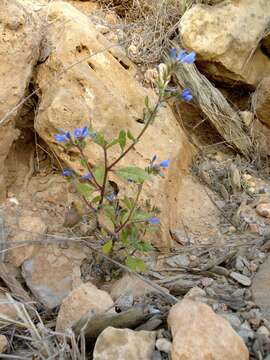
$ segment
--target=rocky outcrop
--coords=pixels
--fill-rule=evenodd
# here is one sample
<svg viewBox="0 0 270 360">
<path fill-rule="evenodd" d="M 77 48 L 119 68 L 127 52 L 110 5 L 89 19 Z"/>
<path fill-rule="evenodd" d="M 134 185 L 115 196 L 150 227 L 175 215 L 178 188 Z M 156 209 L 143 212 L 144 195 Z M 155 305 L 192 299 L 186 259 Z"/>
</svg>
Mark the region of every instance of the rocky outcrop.
<svg viewBox="0 0 270 360">
<path fill-rule="evenodd" d="M 100 290 L 92 284 L 88 282 L 79 286 L 79 287 L 73 290 L 64 300 L 61 305 L 58 315 L 57 319 L 56 326 L 57 331 L 63 331 L 71 326 L 82 317 L 88 313 L 91 312 L 95 314 L 107 311 L 114 311 L 114 304 L 109 294 L 104 291 Z"/>
<path fill-rule="evenodd" d="M 138 332 L 128 329 L 117 329 L 112 327 L 108 327 L 100 334 L 96 342 L 93 355 L 93 360 L 151 360 L 153 352 L 154 352 L 156 335 L 155 332 L 139 331 Z"/>
<path fill-rule="evenodd" d="M 201 5 L 196 5 L 186 12 L 181 19 L 180 30 L 181 37 L 183 42 L 186 47 L 195 51 L 198 55 L 198 59 L 201 64 L 201 69 L 206 73 L 216 79 L 231 83 L 237 81 L 250 85 L 255 86 L 266 76 L 270 74 L 270 60 L 258 47 L 261 37 L 264 32 L 269 21 L 270 3 L 268 0 L 262 0 L 254 2 L 253 0 L 236 0 L 228 2 L 224 2 L 215 6 Z"/>
<path fill-rule="evenodd" d="M 168 323 L 171 329 L 173 337 L 172 354 L 172 360 L 230 360 L 248 360 L 249 353 L 243 341 L 232 328 L 228 322 L 214 313 L 208 305 L 186 299 L 171 308 L 168 319 Z"/>
<path fill-rule="evenodd" d="M 261 81 L 254 94 L 253 93 L 252 101 L 255 112 L 259 120 L 268 127 L 270 128 L 270 76 L 268 76 Z"/>
<path fill-rule="evenodd" d="M 61 249 L 53 245 L 47 245 L 49 246 L 43 247 L 28 260 L 23 263 L 22 268 L 22 274 L 28 287 L 38 300 L 45 306 L 51 309 L 61 304 L 64 298 L 66 298 L 72 290 L 81 284 L 80 275 L 80 265 L 82 261 L 86 256 L 82 249 L 78 248 Z"/>
<path fill-rule="evenodd" d="M 1 76 L 0 97 L 0 135 L 1 139 L 0 148 L 0 200 L 5 198 L 7 170 L 5 166 L 5 162 L 11 146 L 14 140 L 19 136 L 19 132 L 15 128 L 15 120 L 18 113 L 19 106 L 17 110 L 16 107 L 23 97 L 28 86 L 32 73 L 33 68 L 37 61 L 39 54 L 39 46 L 41 39 L 40 25 L 37 16 L 30 10 L 15 0 L 1 0 L 0 15 L 0 70 Z"/>
<path fill-rule="evenodd" d="M 42 87 L 42 96 L 35 124 L 35 128 L 39 134 L 51 147 L 58 156 L 69 166 L 77 170 L 81 170 L 81 163 L 69 155 L 55 142 L 54 135 L 60 129 L 68 130 L 87 125 L 92 121 L 94 128 L 99 131 L 104 131 L 106 137 L 110 139 L 118 134 L 120 129 L 128 129 L 134 134 L 138 134 L 143 125 L 135 120 L 141 119 L 145 95 L 149 94 L 151 104 L 155 101 L 156 97 L 153 92 L 142 87 L 133 77 L 134 68 L 126 58 L 120 58 L 109 48 L 105 45 L 103 36 L 99 34 L 87 17 L 68 4 L 61 2 L 51 2 L 48 20 L 52 22 L 46 35 L 48 41 L 54 49 L 47 61 L 39 66 L 37 80 L 39 86 L 50 81 L 50 85 Z M 190 154 L 189 149 L 186 145 L 181 129 L 169 108 L 162 108 L 156 121 L 148 130 L 141 142 L 136 145 L 136 149 L 123 159 L 121 165 L 134 164 L 144 167 L 155 153 L 160 160 L 171 159 L 171 166 L 164 179 L 156 178 L 145 186 L 142 198 L 155 198 L 155 203 L 161 210 L 162 236 L 155 236 L 156 242 L 159 241 L 164 246 L 170 238 L 168 230 L 171 226 L 175 228 L 179 218 L 177 212 L 169 209 L 177 209 L 177 194 L 179 190 L 181 180 L 180 171 L 185 165 Z M 89 141 L 85 151 L 89 159 L 95 164 L 100 164 L 102 153 L 96 145 Z M 109 155 L 111 160 L 115 158 L 118 153 L 113 147 Z M 62 74 L 55 78 L 55 74 Z"/>
</svg>

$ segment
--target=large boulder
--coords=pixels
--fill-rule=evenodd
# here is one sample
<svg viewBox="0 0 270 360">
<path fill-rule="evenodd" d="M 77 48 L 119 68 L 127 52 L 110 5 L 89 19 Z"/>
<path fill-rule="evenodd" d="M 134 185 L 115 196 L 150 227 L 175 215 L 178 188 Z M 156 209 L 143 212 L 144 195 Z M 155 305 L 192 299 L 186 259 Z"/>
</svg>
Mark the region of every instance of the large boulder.
<svg viewBox="0 0 270 360">
<path fill-rule="evenodd" d="M 72 326 L 75 322 L 79 320 L 85 315 L 90 312 L 94 314 L 101 313 L 109 310 L 114 312 L 114 303 L 109 294 L 104 291 L 100 290 L 95 286 L 89 282 L 81 285 L 72 291 L 63 301 L 60 308 L 57 319 L 56 326 L 57 331 L 63 331 Z"/>
<path fill-rule="evenodd" d="M 180 32 L 183 43 L 186 47 L 193 50 L 198 54 L 198 58 L 201 63 L 201 69 L 215 78 L 227 82 L 232 82 L 239 81 L 249 85 L 256 86 L 265 76 L 270 74 L 270 60 L 258 47 L 261 37 L 265 30 L 270 18 L 270 2 L 267 0 L 233 0 L 231 1 L 222 3 L 215 6 L 201 5 L 196 5 L 186 12 L 181 19 L 180 28 Z"/>
<path fill-rule="evenodd" d="M 5 166 L 5 162 L 11 146 L 14 140 L 18 137 L 19 133 L 15 128 L 15 121 L 19 108 L 15 108 L 22 99 L 28 86 L 32 73 L 33 68 L 37 61 L 39 54 L 39 48 L 41 37 L 40 25 L 37 16 L 30 10 L 15 0 L 2 0 L 0 6 L 0 74 L 1 78 L 0 95 L 0 136 L 1 140 L 0 147 L 0 200 L 5 198 L 7 170 Z"/>
<path fill-rule="evenodd" d="M 206 304 L 187 299 L 182 300 L 171 308 L 168 319 L 168 323 L 171 329 L 173 337 L 172 355 L 172 360 L 249 360 L 249 353 L 243 341 L 233 329 L 227 321 L 214 313 L 212 309 Z"/>
<path fill-rule="evenodd" d="M 100 334 L 96 342 L 93 354 L 93 360 L 151 360 L 155 347 L 156 332 L 139 331 L 135 331 L 128 329 L 117 329 L 112 327 L 108 327 Z"/>
<path fill-rule="evenodd" d="M 68 154 L 56 142 L 53 135 L 61 129 L 68 130 L 88 125 L 92 122 L 95 129 L 104 132 L 106 137 L 112 138 L 118 134 L 120 129 L 128 129 L 134 134 L 138 134 L 143 125 L 136 121 L 143 117 L 144 97 L 149 94 L 151 104 L 155 102 L 156 96 L 151 90 L 143 88 L 134 78 L 134 67 L 126 57 L 120 57 L 98 32 L 88 18 L 69 4 L 55 1 L 50 4 L 48 18 L 50 25 L 47 29 L 46 37 L 53 50 L 47 60 L 38 67 L 37 84 L 42 87 L 42 94 L 35 124 L 35 128 L 40 136 L 48 143 L 58 157 L 75 170 L 82 170 L 82 166 L 74 153 Z M 170 159 L 171 165 L 164 179 L 156 178 L 150 183 L 145 186 L 142 198 L 155 199 L 155 203 L 161 210 L 162 236 L 157 236 L 157 241 L 164 246 L 169 238 L 169 229 L 172 225 L 175 229 L 179 218 L 178 210 L 172 212 L 171 209 L 181 209 L 181 204 L 178 204 L 177 196 L 181 182 L 181 168 L 185 166 L 190 156 L 190 151 L 185 141 L 182 131 L 169 107 L 161 109 L 157 119 L 133 150 L 122 160 L 121 165 L 136 165 L 145 167 L 155 153 L 159 160 Z M 100 164 L 102 157 L 102 153 L 96 145 L 88 141 L 85 151 L 92 164 Z M 115 159 L 119 153 L 114 146 L 109 154 L 110 160 Z"/>
</svg>

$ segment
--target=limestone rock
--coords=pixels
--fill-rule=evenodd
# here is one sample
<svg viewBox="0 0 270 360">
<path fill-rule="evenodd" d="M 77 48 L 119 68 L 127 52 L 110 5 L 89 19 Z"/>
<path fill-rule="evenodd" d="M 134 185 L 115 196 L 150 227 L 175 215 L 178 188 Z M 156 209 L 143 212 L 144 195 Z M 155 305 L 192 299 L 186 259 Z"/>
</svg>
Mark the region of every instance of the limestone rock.
<svg viewBox="0 0 270 360">
<path fill-rule="evenodd" d="M 260 267 L 253 280 L 252 286 L 252 290 L 254 301 L 261 309 L 264 317 L 269 321 L 270 321 L 270 257 L 268 257 L 266 261 Z"/>
<path fill-rule="evenodd" d="M 3 353 L 7 350 L 8 346 L 8 341 L 6 337 L 7 336 L 1 335 L 0 336 L 0 353 Z"/>
<path fill-rule="evenodd" d="M 270 155 L 270 128 L 265 125 L 260 121 L 257 119 L 255 119 L 252 124 L 251 131 L 257 147 L 257 151 L 264 157 L 266 157 Z"/>
<path fill-rule="evenodd" d="M 270 127 L 270 76 L 268 76 L 263 79 L 257 88 L 252 98 L 253 106 L 255 109 L 256 114 L 259 120 L 264 124 L 269 127 Z"/>
<path fill-rule="evenodd" d="M 70 156 L 55 142 L 54 135 L 61 129 L 68 130 L 87 125 L 92 121 L 94 128 L 98 131 L 103 131 L 110 140 L 119 133 L 120 129 L 128 129 L 135 135 L 140 132 L 142 125 L 137 120 L 142 118 L 145 95 L 149 95 L 152 105 L 157 98 L 151 89 L 145 89 L 133 78 L 134 68 L 127 58 L 119 58 L 111 49 L 105 50 L 108 43 L 86 16 L 67 3 L 54 1 L 50 4 L 48 18 L 51 23 L 46 32 L 47 40 L 55 49 L 46 61 L 38 67 L 37 84 L 41 85 L 53 79 L 55 75 L 68 68 L 57 81 L 52 81 L 49 86 L 43 88 L 41 100 L 35 124 L 35 128 L 39 134 L 68 166 L 78 171 L 82 170 L 82 166 L 74 154 Z M 128 154 L 121 162 L 121 166 L 133 164 L 144 167 L 155 153 L 159 160 L 170 159 L 171 164 L 164 179 L 155 178 L 145 186 L 142 196 L 142 201 L 147 198 L 155 198 L 155 203 L 161 210 L 161 236 L 155 236 L 155 240 L 164 246 L 168 244 L 170 237 L 168 233 L 170 227 L 178 228 L 180 205 L 177 195 L 181 182 L 181 168 L 185 167 L 191 155 L 182 131 L 171 110 L 167 107 L 161 110 L 156 122 L 151 126 L 135 149 Z M 95 164 L 100 164 L 103 158 L 102 151 L 89 138 L 85 151 L 88 158 Z M 109 156 L 111 162 L 119 154 L 117 147 L 112 147 Z M 127 184 L 120 183 L 122 189 L 127 188 Z M 172 212 L 170 208 L 179 209 Z"/>
<path fill-rule="evenodd" d="M 2 316 L 4 318 L 16 319 L 17 315 L 17 313 L 15 307 L 9 303 L 9 301 L 5 295 L 0 293 L 0 320 Z"/>
<path fill-rule="evenodd" d="M 156 336 L 155 332 L 139 331 L 138 332 L 128 329 L 117 329 L 112 327 L 108 327 L 100 334 L 96 342 L 93 355 L 93 360 L 151 360 L 151 358 L 155 348 L 155 340 Z"/>
<path fill-rule="evenodd" d="M 185 299 L 171 308 L 168 319 L 168 323 L 171 329 L 173 337 L 172 356 L 172 360 L 243 360 L 248 360 L 249 353 L 243 341 L 232 328 L 228 322 L 214 313 L 208 305 L 190 300 Z"/>
<path fill-rule="evenodd" d="M 24 214 L 19 218 L 18 223 L 18 229 L 15 231 L 13 231 L 9 239 L 11 243 L 19 239 L 21 241 L 31 241 L 42 240 L 42 236 L 46 231 L 46 225 L 41 218 L 37 217 L 32 213 L 27 213 L 29 214 Z M 8 261 L 17 267 L 21 266 L 23 262 L 31 258 L 34 252 L 39 246 L 31 244 L 27 244 L 23 247 L 16 248 L 8 252 Z M 15 246 L 15 244 L 11 244 L 11 246 Z"/>
<path fill-rule="evenodd" d="M 39 53 L 39 46 L 41 38 L 40 25 L 37 17 L 32 11 L 20 4 L 15 0 L 2 0 L 0 7 L 0 65 L 1 82 L 0 91 L 0 135 L 1 139 L 0 148 L 0 198 L 4 200 L 5 196 L 6 180 L 7 170 L 5 166 L 5 162 L 12 144 L 14 140 L 18 137 L 19 133 L 15 128 L 15 119 L 18 111 L 14 111 L 9 117 L 5 117 L 20 101 L 23 97 L 31 77 L 33 68 L 37 61 Z"/>
<path fill-rule="evenodd" d="M 181 19 L 180 30 L 181 37 L 185 46 L 198 54 L 198 58 L 201 63 L 202 70 L 210 74 L 215 78 L 227 82 L 238 81 L 255 86 L 266 76 L 270 74 L 270 60 L 258 47 L 258 40 L 264 32 L 269 21 L 270 3 L 268 0 L 255 1 L 251 0 L 235 0 L 222 3 L 215 6 L 201 5 L 194 6 L 184 14 Z"/>
<path fill-rule="evenodd" d="M 27 285 L 36 298 L 47 307 L 51 309 L 61 304 L 62 301 L 73 289 L 81 284 L 80 275 L 80 265 L 82 261 L 86 256 L 83 249 L 77 248 L 61 249 L 56 246 L 48 245 L 47 247 L 43 247 L 30 259 L 24 262 L 22 266 L 22 273 Z"/>
<path fill-rule="evenodd" d="M 263 204 L 259 204 L 256 208 L 257 213 L 261 216 L 266 218 L 270 218 L 270 203 L 261 203 Z"/>
<path fill-rule="evenodd" d="M 104 291 L 100 290 L 95 286 L 89 282 L 81 285 L 72 291 L 63 301 L 60 308 L 57 319 L 56 326 L 57 331 L 63 331 L 71 326 L 83 316 L 89 312 L 93 312 L 93 314 L 107 311 L 111 307 L 114 311 L 113 307 L 114 303 L 109 294 Z"/>
</svg>

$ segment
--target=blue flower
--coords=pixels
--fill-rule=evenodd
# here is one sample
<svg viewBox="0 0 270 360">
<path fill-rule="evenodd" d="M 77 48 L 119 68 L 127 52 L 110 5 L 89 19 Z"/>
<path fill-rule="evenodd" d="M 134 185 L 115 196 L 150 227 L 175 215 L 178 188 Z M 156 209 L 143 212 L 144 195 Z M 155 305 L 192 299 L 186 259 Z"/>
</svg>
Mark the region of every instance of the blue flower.
<svg viewBox="0 0 270 360">
<path fill-rule="evenodd" d="M 89 130 L 87 126 L 86 125 L 83 129 L 82 127 L 82 135 L 81 133 L 82 138 L 86 138 L 89 134 Z"/>
<path fill-rule="evenodd" d="M 189 102 L 191 101 L 193 97 L 189 89 L 185 89 L 183 90 L 181 95 L 184 101 Z"/>
<path fill-rule="evenodd" d="M 152 163 L 155 162 L 156 158 L 157 160 L 157 155 L 154 155 L 151 161 Z"/>
<path fill-rule="evenodd" d="M 148 222 L 153 225 L 158 225 L 160 221 L 159 220 L 157 217 L 153 217 L 149 219 Z"/>
<path fill-rule="evenodd" d="M 65 168 L 62 173 L 63 176 L 67 177 L 71 177 L 73 175 L 73 171 L 71 169 Z"/>
<path fill-rule="evenodd" d="M 170 163 L 170 160 L 162 160 L 164 161 L 160 162 L 159 167 L 164 168 L 168 168 Z"/>
<path fill-rule="evenodd" d="M 82 180 L 91 180 L 92 179 L 92 175 L 89 173 L 87 173 L 82 176 L 81 177 Z"/>
<path fill-rule="evenodd" d="M 55 140 L 60 143 L 65 142 L 67 141 L 65 140 L 67 140 L 65 135 L 59 134 L 55 134 L 57 135 L 54 135 Z"/>
<path fill-rule="evenodd" d="M 82 134 L 82 129 L 80 128 L 76 128 L 74 131 L 74 135 L 75 139 L 81 138 Z"/>
<path fill-rule="evenodd" d="M 72 139 L 71 138 L 71 136 L 70 132 L 65 132 L 65 135 L 68 140 Z"/>
<path fill-rule="evenodd" d="M 179 60 L 177 57 L 177 59 L 181 65 L 182 64 L 185 63 L 190 64 L 194 63 L 194 62 L 196 59 L 196 53 L 193 51 L 192 51 L 188 54 L 184 51 L 183 51 L 179 53 Z"/>
</svg>

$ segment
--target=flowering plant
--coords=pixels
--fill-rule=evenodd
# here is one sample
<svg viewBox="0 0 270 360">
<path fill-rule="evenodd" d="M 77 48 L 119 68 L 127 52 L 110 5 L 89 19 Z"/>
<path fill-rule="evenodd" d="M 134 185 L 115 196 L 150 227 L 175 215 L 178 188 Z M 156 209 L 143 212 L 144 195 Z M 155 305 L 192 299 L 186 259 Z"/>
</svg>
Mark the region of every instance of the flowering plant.
<svg viewBox="0 0 270 360">
<path fill-rule="evenodd" d="M 146 240 L 147 233 L 158 230 L 160 223 L 158 216 L 160 210 L 148 201 L 144 204 L 140 204 L 140 196 L 145 182 L 153 176 L 164 176 L 163 170 L 169 167 L 170 163 L 169 159 L 157 161 L 157 155 L 153 156 L 148 165 L 145 169 L 134 166 L 119 167 L 121 161 L 136 145 L 141 139 L 148 128 L 154 121 L 160 108 L 172 97 L 180 98 L 188 102 L 192 100 L 192 95 L 188 88 L 180 91 L 177 86 L 173 88 L 169 86 L 172 77 L 179 66 L 184 63 L 192 64 L 195 60 L 195 53 L 182 50 L 177 53 L 176 49 L 172 49 L 169 62 L 164 66 L 159 68 L 159 73 L 156 83 L 158 98 L 153 107 L 146 96 L 142 121 L 144 125 L 137 137 L 128 130 L 121 129 L 117 137 L 113 139 L 106 139 L 103 133 L 94 131 L 92 127 L 77 128 L 72 132 L 63 130 L 55 135 L 56 142 L 64 146 L 68 152 L 71 148 L 76 148 L 80 155 L 81 163 L 85 169 L 84 175 L 80 176 L 70 169 L 64 169 L 63 176 L 72 181 L 88 206 L 90 211 L 95 213 L 98 220 L 98 227 L 104 241 L 102 249 L 104 253 L 123 254 L 127 266 L 134 271 L 145 271 L 145 262 L 136 254 L 152 251 L 152 246 Z M 84 150 L 88 138 L 103 149 L 103 166 L 92 166 L 86 156 Z M 123 196 L 121 199 L 118 195 L 118 186 L 108 179 L 111 172 L 133 185 L 136 190 L 134 197 Z M 119 146 L 120 155 L 110 164 L 108 154 L 113 146 Z"/>
</svg>

